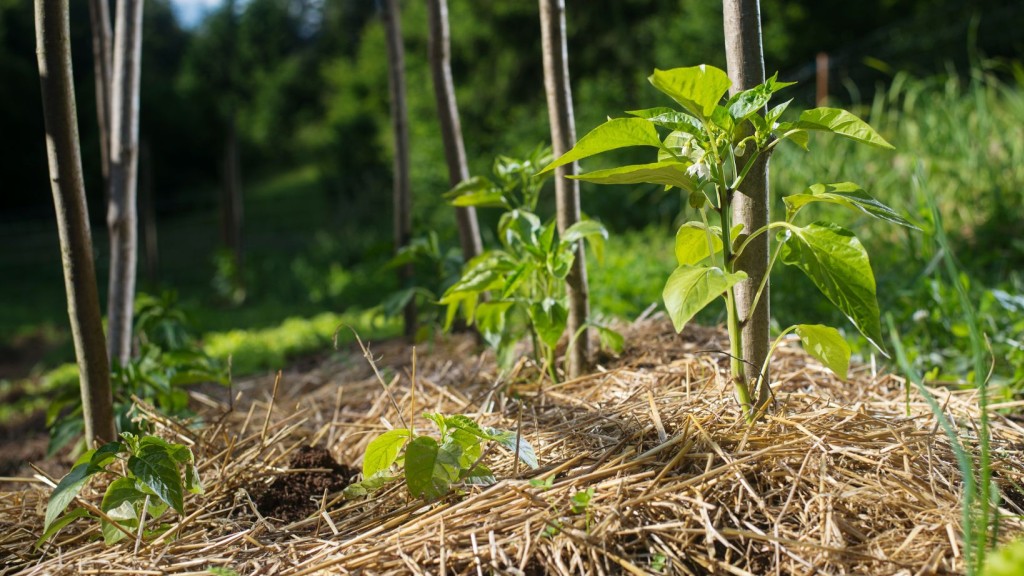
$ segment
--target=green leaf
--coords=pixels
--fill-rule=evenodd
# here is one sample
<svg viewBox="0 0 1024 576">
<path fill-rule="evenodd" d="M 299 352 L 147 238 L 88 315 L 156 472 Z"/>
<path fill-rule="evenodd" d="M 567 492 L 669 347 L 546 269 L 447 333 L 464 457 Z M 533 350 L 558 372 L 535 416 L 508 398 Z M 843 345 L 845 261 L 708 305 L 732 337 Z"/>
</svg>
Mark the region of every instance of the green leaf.
<svg viewBox="0 0 1024 576">
<path fill-rule="evenodd" d="M 793 98 L 775 106 L 769 110 L 765 118 L 767 124 L 770 128 L 779 119 L 792 102 Z"/>
<path fill-rule="evenodd" d="M 140 446 L 138 454 L 131 457 L 128 462 L 128 469 L 139 481 L 152 490 L 158 498 L 173 508 L 180 514 L 184 515 L 184 506 L 183 501 L 184 495 L 181 477 L 176 464 L 165 447 L 154 444 Z"/>
<path fill-rule="evenodd" d="M 463 195 L 472 194 L 498 189 L 491 181 L 486 178 L 478 176 L 473 176 L 459 183 L 450 190 L 443 194 L 443 198 L 447 200 L 452 201 Z"/>
<path fill-rule="evenodd" d="M 871 126 L 855 115 L 845 110 L 833 108 L 821 107 L 802 112 L 799 119 L 795 124 L 796 128 L 831 132 L 850 139 L 880 148 L 894 150 L 893 146 L 878 134 Z"/>
<path fill-rule="evenodd" d="M 540 175 L 561 166 L 591 156 L 608 151 L 625 147 L 638 146 L 646 146 L 661 147 L 661 141 L 653 124 L 643 118 L 619 118 L 606 121 L 581 138 L 572 149 L 540 171 Z"/>
<path fill-rule="evenodd" d="M 401 449 L 412 436 L 411 430 L 402 428 L 386 431 L 370 442 L 364 455 L 362 469 L 364 478 L 369 478 L 380 472 L 387 471 L 395 462 Z"/>
<path fill-rule="evenodd" d="M 748 276 L 743 272 L 728 273 L 717 267 L 681 265 L 672 273 L 663 290 L 663 299 L 667 310 L 677 332 L 681 332 L 689 320 L 697 313 L 731 287 Z"/>
<path fill-rule="evenodd" d="M 488 433 L 492 435 L 492 439 L 500 445 L 516 454 L 517 451 L 517 443 L 516 439 L 517 435 L 515 432 L 502 430 L 487 427 L 483 429 Z M 532 469 L 537 469 L 539 465 L 535 451 L 531 444 L 521 434 L 518 443 L 518 454 L 520 460 Z"/>
<path fill-rule="evenodd" d="M 567 325 L 568 312 L 564 305 L 551 298 L 546 298 L 541 302 L 533 303 L 528 310 L 531 321 L 538 336 L 545 345 L 552 348 L 556 346 Z"/>
<path fill-rule="evenodd" d="M 713 66 L 705 65 L 699 66 L 666 70 L 656 70 L 648 79 L 656 88 L 672 98 L 701 120 L 708 119 L 732 84 L 725 72 Z"/>
<path fill-rule="evenodd" d="M 800 268 L 829 300 L 842 312 L 874 346 L 884 353 L 881 343 L 880 314 L 877 302 L 875 281 L 867 253 L 857 238 L 849 231 L 830 223 L 814 223 L 805 227 L 787 226 L 787 231 L 780 233 L 780 240 L 785 242 L 779 255 L 784 263 Z"/>
<path fill-rule="evenodd" d="M 586 490 L 577 492 L 571 497 L 571 509 L 573 513 L 578 514 L 586 511 L 590 504 L 595 491 L 594 487 L 590 487 Z"/>
<path fill-rule="evenodd" d="M 479 207 L 508 208 L 503 192 L 496 190 L 490 190 L 463 194 L 456 197 L 450 201 L 451 205 L 457 207 Z"/>
<path fill-rule="evenodd" d="M 400 477 L 388 475 L 384 471 L 358 482 L 349 484 L 343 491 L 343 496 L 347 499 L 352 499 L 369 495 L 391 482 L 398 479 Z"/>
<path fill-rule="evenodd" d="M 739 92 L 733 95 L 726 104 L 729 114 L 736 122 L 740 122 L 748 116 L 757 112 L 765 107 L 772 96 L 772 92 L 769 86 L 762 84 L 753 88 Z"/>
<path fill-rule="evenodd" d="M 602 347 L 611 351 L 615 354 L 620 354 L 624 347 L 624 336 L 617 331 L 608 327 L 599 325 L 594 326 L 598 333 L 600 341 Z"/>
<path fill-rule="evenodd" d="M 702 222 L 687 222 L 680 227 L 676 234 L 675 247 L 675 253 L 678 265 L 685 265 L 694 266 L 711 256 L 708 246 L 708 235 L 710 234 L 712 246 L 715 254 L 722 250 L 721 231 L 717 226 L 707 229 Z"/>
<path fill-rule="evenodd" d="M 805 205 L 815 202 L 823 202 L 837 204 L 854 210 L 858 210 L 870 216 L 887 221 L 916 230 L 921 230 L 905 219 L 892 209 L 871 196 L 856 184 L 851 182 L 842 182 L 830 184 L 815 184 L 806 189 L 804 193 L 787 196 L 783 198 L 787 208 L 787 220 L 791 220 L 793 215 Z"/>
<path fill-rule="evenodd" d="M 106 545 L 111 545 L 126 537 L 126 535 L 118 526 L 130 532 L 134 532 L 139 523 L 139 513 L 136 508 L 141 509 L 141 503 L 137 505 L 131 501 L 126 501 L 106 511 L 107 517 L 114 521 L 109 523 L 106 519 L 101 521 L 101 531 Z"/>
<path fill-rule="evenodd" d="M 826 367 L 832 371 L 842 380 L 846 380 L 851 356 L 851 350 L 849 345 L 837 329 L 822 325 L 809 325 L 804 324 L 795 326 L 795 333 L 800 337 L 803 348 L 809 354 L 818 360 Z"/>
<path fill-rule="evenodd" d="M 44 519 L 44 531 L 48 530 L 50 526 L 64 511 L 74 499 L 91 476 L 104 470 L 103 468 L 92 463 L 91 460 L 96 459 L 98 452 L 90 450 L 79 459 L 80 463 L 74 466 L 71 471 L 60 480 L 49 499 Z M 80 461 L 86 459 L 85 463 Z"/>
<path fill-rule="evenodd" d="M 791 129 L 785 132 L 780 138 L 784 140 L 788 139 L 796 144 L 806 151 L 809 151 L 809 135 L 806 130 L 798 129 Z"/>
<path fill-rule="evenodd" d="M 48 524 L 40 538 L 35 543 L 35 548 L 39 548 L 50 538 L 77 518 L 87 517 L 92 518 L 93 516 L 84 508 L 75 508 L 66 514 Z"/>
<path fill-rule="evenodd" d="M 186 465 L 185 472 L 185 487 L 190 493 L 197 494 L 204 494 L 204 489 L 196 465 L 190 463 Z"/>
<path fill-rule="evenodd" d="M 628 114 L 644 118 L 650 122 L 676 132 L 684 132 L 694 137 L 700 141 L 706 141 L 707 137 L 702 124 L 698 119 L 689 114 L 666 107 L 659 107 L 643 110 L 628 111 Z"/>
<path fill-rule="evenodd" d="M 412 440 L 406 449 L 405 462 L 406 483 L 412 497 L 421 497 L 431 500 L 435 500 L 447 494 L 452 483 L 458 480 L 460 468 L 459 463 L 459 454 L 450 449 L 452 445 L 446 445 L 446 449 L 442 450 L 434 439 L 427 436 L 419 436 Z"/>
<path fill-rule="evenodd" d="M 477 307 L 475 317 L 475 323 L 483 336 L 487 337 L 500 338 L 504 333 L 508 315 L 515 303 L 513 300 L 484 301 Z"/>
<path fill-rule="evenodd" d="M 480 485 L 487 486 L 495 484 L 497 480 L 492 471 L 484 465 L 478 465 L 463 476 L 463 480 L 466 484 L 473 485 Z"/>
<path fill-rule="evenodd" d="M 492 436 L 486 433 L 482 427 L 477 422 L 466 416 L 461 414 L 449 415 L 441 415 L 444 422 L 447 427 L 462 430 L 471 434 L 481 439 L 492 440 Z"/>
<path fill-rule="evenodd" d="M 608 239 L 608 231 L 603 225 L 596 221 L 592 220 L 585 220 L 576 223 L 566 229 L 562 237 L 562 241 L 568 243 L 576 242 L 580 240 L 594 237 L 598 237 L 604 239 Z"/>
<path fill-rule="evenodd" d="M 126 502 L 134 504 L 142 502 L 146 498 L 147 494 L 140 490 L 134 478 L 123 477 L 115 480 L 109 484 L 103 498 L 101 505 L 101 510 L 107 512 L 119 507 Z"/>
<path fill-rule="evenodd" d="M 209 567 L 204 569 L 213 576 L 239 576 L 238 572 L 232 569 L 223 567 Z"/>
<path fill-rule="evenodd" d="M 603 225 L 596 221 L 592 220 L 585 220 L 576 223 L 568 228 L 562 236 L 562 242 L 568 244 L 576 242 L 580 240 L 587 240 L 594 252 L 598 262 L 603 262 L 604 250 L 604 246 L 605 242 L 608 238 L 608 231 Z"/>
<path fill-rule="evenodd" d="M 691 192 L 697 189 L 697 180 L 687 172 L 688 165 L 674 160 L 667 160 L 655 163 L 638 165 L 631 165 L 596 171 L 574 176 L 572 178 L 599 184 L 629 184 L 646 183 L 675 186 Z"/>
<path fill-rule="evenodd" d="M 461 470 L 468 470 L 482 456 L 481 438 L 468 431 L 461 429 L 453 429 L 450 434 L 446 443 L 451 442 L 457 444 L 459 448 L 459 466 Z"/>
<path fill-rule="evenodd" d="M 451 301 L 452 296 L 462 293 L 478 293 L 495 288 L 500 285 L 501 281 L 500 271 L 496 265 L 496 258 L 478 258 L 469 263 L 461 278 L 457 282 L 447 289 L 440 301 L 443 305 Z M 481 256 L 494 256 L 490 252 Z"/>
</svg>

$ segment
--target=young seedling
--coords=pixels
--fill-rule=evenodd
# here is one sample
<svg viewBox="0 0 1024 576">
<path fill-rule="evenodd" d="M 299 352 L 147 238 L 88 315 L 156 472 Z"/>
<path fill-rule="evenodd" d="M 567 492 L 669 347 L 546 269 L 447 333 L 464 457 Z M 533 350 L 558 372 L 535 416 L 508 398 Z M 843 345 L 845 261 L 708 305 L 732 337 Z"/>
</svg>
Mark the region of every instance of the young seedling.
<svg viewBox="0 0 1024 576">
<path fill-rule="evenodd" d="M 497 481 L 489 468 L 482 463 L 485 453 L 482 446 L 487 442 L 494 442 L 510 450 L 529 467 L 535 469 L 538 465 L 535 448 L 518 433 L 482 426 L 467 416 L 430 413 L 422 415 L 437 426 L 439 433 L 437 437 L 417 434 L 413 426 L 412 414 L 415 408 L 415 396 L 410 399 L 409 413 L 410 419 L 406 421 L 398 404 L 380 373 L 369 350 L 353 330 L 356 340 L 382 388 L 396 411 L 403 427 L 386 431 L 370 442 L 364 454 L 361 481 L 349 485 L 344 491 L 345 497 L 350 499 L 369 495 L 394 481 L 403 479 L 411 496 L 431 501 L 439 499 L 449 493 L 454 484 L 492 484 Z M 412 359 L 413 391 L 415 391 L 416 354 L 414 348 Z"/>
<path fill-rule="evenodd" d="M 348 486 L 343 493 L 349 499 L 370 494 L 390 483 L 404 478 L 410 496 L 431 501 L 436 500 L 448 494 L 454 485 L 491 485 L 497 480 L 489 468 L 482 464 L 485 443 L 494 442 L 517 454 L 521 461 L 533 469 L 539 467 L 533 446 L 514 432 L 481 426 L 466 415 L 422 414 L 438 427 L 438 436 L 421 435 L 409 428 L 392 429 L 381 434 L 368 444 L 363 460 L 363 480 Z"/>
<path fill-rule="evenodd" d="M 656 149 L 656 162 L 599 170 L 575 177 L 599 184 L 651 183 L 684 190 L 701 220 L 684 223 L 676 233 L 675 248 L 678 266 L 669 277 L 663 292 L 664 303 L 678 333 L 694 315 L 720 297 L 725 300 L 730 341 L 731 371 L 737 397 L 747 418 L 752 420 L 760 409 L 751 398 L 768 398 L 767 393 L 755 395 L 759 386 L 769 386 L 763 377 L 767 367 L 754 367 L 758 372 L 750 377 L 741 359 L 743 346 L 740 328 L 746 319 L 739 316 L 733 287 L 748 275 L 736 262 L 754 237 L 773 233 L 775 240 L 768 270 L 779 260 L 803 271 L 829 301 L 833 303 L 876 348 L 883 352 L 875 282 L 866 251 L 852 232 L 826 220 L 800 225 L 794 218 L 811 203 L 833 203 L 873 217 L 913 228 L 912 224 L 853 183 L 816 184 L 785 198 L 786 216 L 755 231 L 732 223 L 732 201 L 757 159 L 771 155 L 781 142 L 789 140 L 808 151 L 810 131 L 831 133 L 882 149 L 894 148 L 860 118 L 842 109 L 819 108 L 803 111 L 794 122 L 781 120 L 792 99 L 767 110 L 774 93 L 793 83 L 778 82 L 777 74 L 762 84 L 724 99 L 731 84 L 726 72 L 707 64 L 694 67 L 657 70 L 648 78 L 652 85 L 678 103 L 683 110 L 663 107 L 627 112 L 632 117 L 610 119 L 580 139 L 574 148 L 542 170 L 542 175 L 561 165 L 615 149 L 642 145 Z M 836 328 L 799 324 L 786 329 L 780 338 L 791 332 L 798 334 L 806 350 L 838 375 L 845 378 L 851 351 Z M 767 285 L 767 272 L 749 309 L 754 310 Z M 718 225 L 712 225 L 709 212 L 717 216 Z"/>
<path fill-rule="evenodd" d="M 546 175 L 539 176 L 535 173 L 550 157 L 548 150 L 539 147 L 529 158 L 521 160 L 500 156 L 494 162 L 494 179 L 474 177 L 455 187 L 447 196 L 455 207 L 494 207 L 506 210 L 500 218 L 497 233 L 501 247 L 487 251 L 467 263 L 460 279 L 443 294 L 440 303 L 447 306 L 446 329 L 460 310 L 468 323 L 476 326 L 487 343 L 495 349 L 501 366 L 508 368 L 514 359 L 515 344 L 527 333 L 531 335 L 536 365 L 545 366 L 552 381 L 557 381 L 554 350 L 567 327 L 568 313 L 565 281 L 575 258 L 577 242 L 587 241 L 600 259 L 608 233 L 600 223 L 588 220 L 577 223 L 558 236 L 555 220 L 543 224 L 535 212 Z M 607 346 L 621 349 L 621 336 L 609 329 L 592 323 Z"/>
<path fill-rule="evenodd" d="M 158 520 L 170 507 L 181 516 L 185 515 L 184 498 L 185 491 L 197 494 L 204 493 L 191 450 L 186 446 L 169 442 L 154 436 L 138 437 L 129 433 L 122 433 L 123 442 L 110 442 L 97 449 L 87 451 L 78 459 L 70 472 L 60 480 L 52 493 L 46 509 L 43 536 L 35 543 L 39 546 L 74 520 L 81 517 L 99 518 L 105 544 L 113 544 L 125 537 L 144 537 L 158 534 L 161 530 L 145 531 L 147 519 Z M 88 481 L 101 473 L 117 476 L 107 488 L 99 508 L 89 504 L 64 512 L 75 499 Z"/>
</svg>

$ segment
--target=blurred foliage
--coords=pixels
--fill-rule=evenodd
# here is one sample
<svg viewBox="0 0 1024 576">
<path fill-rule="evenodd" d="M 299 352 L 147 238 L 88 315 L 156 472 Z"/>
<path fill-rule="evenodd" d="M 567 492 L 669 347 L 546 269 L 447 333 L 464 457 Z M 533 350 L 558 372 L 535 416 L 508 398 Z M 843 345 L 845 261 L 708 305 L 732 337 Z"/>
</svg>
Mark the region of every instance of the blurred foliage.
<svg viewBox="0 0 1024 576">
<path fill-rule="evenodd" d="M 144 15 L 141 137 L 151 146 L 151 177 L 160 235 L 160 280 L 142 287 L 154 293 L 173 286 L 199 334 L 249 328 L 270 334 L 288 316 L 314 317 L 325 309 L 352 320 L 396 290 L 394 275 L 381 269 L 393 255 L 390 233 L 391 136 L 389 128 L 383 29 L 374 3 L 351 0 L 238 0 L 224 3 L 192 30 L 181 27 L 169 0 L 149 0 Z M 842 141 L 812 143 L 827 151 L 821 155 L 782 154 L 772 164 L 773 189 L 786 193 L 804 188 L 815 174 L 836 182 L 855 174 L 865 188 L 888 204 L 926 219 L 911 180 L 921 162 L 959 254 L 972 254 L 963 265 L 998 354 L 997 380 L 1020 383 L 1023 362 L 1020 332 L 1024 244 L 1011 231 L 1024 228 L 1024 68 L 996 58 L 1024 55 L 1024 29 L 1006 25 L 1024 17 L 1024 5 L 1015 0 L 869 0 L 856 3 L 784 0 L 762 3 L 767 68 L 787 81 L 801 81 L 796 99 L 811 103 L 815 54 L 831 54 L 831 98 L 851 105 L 900 149 L 894 158 L 871 157 Z M 0 268 L 17 281 L 0 284 L 0 347 L 28 333 L 64 342 L 44 363 L 72 357 L 69 341 L 40 326 L 65 326 L 66 315 L 49 193 L 30 1 L 0 0 L 0 243 Z M 571 4 L 566 18 L 577 127 L 582 133 L 628 101 L 643 107 L 665 104 L 642 81 L 652 67 L 669 68 L 697 60 L 724 66 L 720 4 L 677 0 L 596 0 Z M 453 72 L 471 174 L 485 174 L 497 153 L 521 155 L 549 136 L 543 88 L 537 4 L 518 0 L 450 0 Z M 660 253 L 671 263 L 671 248 L 658 242 L 677 222 L 686 203 L 652 185 L 599 190 L 583 185 L 583 210 L 612 230 L 605 265 L 590 269 L 595 311 L 632 317 L 659 301 Z M 947 314 L 950 290 L 927 266 L 933 256 L 928 239 L 881 229 L 864 220 L 855 229 L 877 260 L 880 307 L 894 311 L 920 368 L 959 375 L 962 344 Z M 449 188 L 426 57 L 425 3 L 403 1 L 416 231 L 436 234 L 439 255 L 455 244 L 454 215 L 441 196 Z M 85 174 L 100 279 L 107 267 L 87 3 L 72 2 L 71 29 Z M 244 270 L 217 269 L 217 208 L 226 121 L 236 120 L 241 146 L 246 228 Z M 268 336 L 205 338 L 220 359 L 237 353 L 235 368 L 278 366 L 285 354 Z M 805 322 L 831 322 L 830 311 L 809 305 L 807 283 L 784 275 L 775 280 L 772 306 Z M 237 295 L 231 278 L 244 278 L 245 301 L 228 307 Z M 420 286 L 445 285 L 422 265 Z M 544 192 L 537 210 L 545 219 L 551 210 L 551 195 Z M 497 215 L 481 213 L 481 230 L 495 230 Z"/>
<path fill-rule="evenodd" d="M 186 386 L 206 382 L 228 384 L 228 376 L 224 363 L 205 353 L 190 333 L 185 315 L 177 306 L 177 295 L 173 292 L 166 292 L 158 298 L 141 292 L 135 300 L 135 355 L 126 366 L 116 365 L 112 367 L 111 386 L 114 398 L 114 414 L 118 432 L 138 433 L 148 431 L 145 424 L 134 417 L 134 397 L 152 405 L 164 413 L 182 418 L 192 417 Z M 59 369 L 44 379 L 52 399 L 47 408 L 46 424 L 51 436 L 47 453 L 52 454 L 74 441 L 80 440 L 84 430 L 77 367 L 70 365 Z"/>
</svg>

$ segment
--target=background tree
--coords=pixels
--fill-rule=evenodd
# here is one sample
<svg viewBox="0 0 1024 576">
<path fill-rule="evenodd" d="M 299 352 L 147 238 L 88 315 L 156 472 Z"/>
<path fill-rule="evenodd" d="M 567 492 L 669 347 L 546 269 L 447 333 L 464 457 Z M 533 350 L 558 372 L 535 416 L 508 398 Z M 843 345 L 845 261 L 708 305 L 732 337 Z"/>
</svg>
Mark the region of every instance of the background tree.
<svg viewBox="0 0 1024 576">
<path fill-rule="evenodd" d="M 769 267 L 769 239 L 766 233 L 753 239 L 739 259 L 738 268 L 745 271 L 749 277 L 735 287 L 737 311 L 741 321 L 743 360 L 752 369 L 746 372 L 755 380 L 757 371 L 764 363 L 770 344 L 770 287 L 767 283 L 755 310 L 750 309 L 759 286 Z M 731 82 L 730 95 L 749 89 L 766 81 L 762 45 L 759 0 L 723 0 L 723 11 L 727 68 Z M 733 200 L 733 222 L 744 225 L 743 234 L 749 234 L 767 224 L 769 220 L 768 155 L 762 155 L 751 169 Z M 761 386 L 756 408 L 767 401 L 768 386 Z M 766 374 L 763 381 L 770 382 Z"/>
<path fill-rule="evenodd" d="M 87 443 L 91 445 L 96 441 L 111 441 L 116 435 L 113 416 L 109 366 L 102 328 L 82 170 L 69 36 L 69 8 L 67 0 L 35 0 L 35 8 L 37 56 L 42 96 L 51 187 L 57 219 L 70 324 L 78 363 Z"/>
<path fill-rule="evenodd" d="M 429 31 L 428 50 L 435 97 L 449 175 L 449 183 L 452 187 L 469 178 L 469 174 L 457 102 L 455 95 L 450 62 L 450 38 L 447 0 L 428 0 L 428 23 Z M 482 252 L 482 246 L 475 207 L 457 207 L 456 212 L 460 242 L 464 260 L 468 261 Z"/>
<path fill-rule="evenodd" d="M 143 0 L 118 0 L 115 19 L 114 56 L 111 75 L 110 193 L 107 220 L 110 237 L 111 260 L 108 295 L 108 346 L 111 360 L 126 365 L 131 356 L 132 328 L 137 262 L 137 187 L 140 74 Z"/>
<path fill-rule="evenodd" d="M 540 0 L 540 9 L 544 78 L 547 99 L 553 154 L 557 159 L 574 146 L 576 141 L 572 94 L 569 79 L 564 0 Z M 589 346 L 588 332 L 586 326 L 589 310 L 585 255 L 583 243 L 579 241 L 575 260 L 567 278 L 569 305 L 568 332 L 571 344 L 567 351 L 568 361 L 568 378 L 579 377 L 587 363 Z M 555 173 L 556 203 L 558 229 L 561 233 L 580 220 L 579 182 L 566 177 L 578 173 L 577 163 L 573 163 L 557 168 Z"/>
<path fill-rule="evenodd" d="M 89 0 L 89 10 L 92 38 L 94 78 L 98 127 L 100 143 L 101 168 L 105 193 L 109 191 L 110 157 L 110 101 L 113 37 L 108 0 Z"/>
<path fill-rule="evenodd" d="M 393 222 L 395 251 L 409 244 L 412 234 L 412 212 L 409 159 L 409 131 L 406 101 L 404 51 L 401 29 L 401 16 L 397 0 L 384 0 L 382 15 L 386 32 L 388 61 L 388 81 L 390 97 L 392 129 L 394 138 L 393 203 Z M 407 338 L 413 338 L 416 332 L 416 311 L 414 299 L 410 299 L 404 310 L 404 333 Z M 413 272 L 412 263 L 399 268 L 399 281 L 401 289 L 411 287 Z"/>
</svg>

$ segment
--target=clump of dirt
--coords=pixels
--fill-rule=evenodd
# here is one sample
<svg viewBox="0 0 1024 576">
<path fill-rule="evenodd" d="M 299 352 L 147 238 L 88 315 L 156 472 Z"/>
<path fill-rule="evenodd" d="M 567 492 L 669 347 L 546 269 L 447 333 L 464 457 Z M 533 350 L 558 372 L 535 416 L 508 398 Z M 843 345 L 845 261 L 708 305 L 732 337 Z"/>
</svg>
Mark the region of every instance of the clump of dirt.
<svg viewBox="0 0 1024 576">
<path fill-rule="evenodd" d="M 264 516 L 291 522 L 298 521 L 312 514 L 318 507 L 324 492 L 333 493 L 344 489 L 358 472 L 348 466 L 336 462 L 328 450 L 320 447 L 302 447 L 294 454 L 289 463 L 290 471 L 277 476 L 269 485 L 263 483 L 250 487 L 249 491 L 260 513 Z"/>
</svg>

